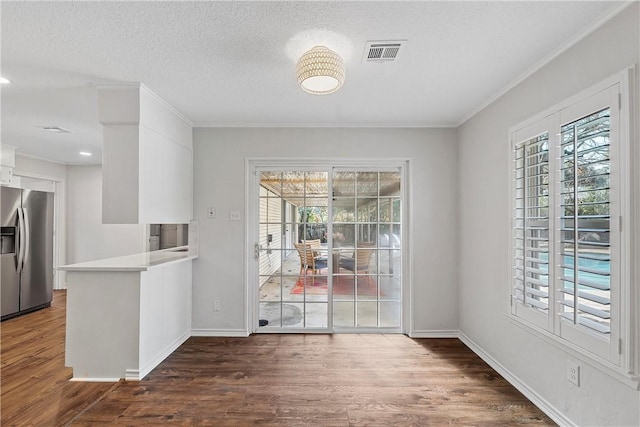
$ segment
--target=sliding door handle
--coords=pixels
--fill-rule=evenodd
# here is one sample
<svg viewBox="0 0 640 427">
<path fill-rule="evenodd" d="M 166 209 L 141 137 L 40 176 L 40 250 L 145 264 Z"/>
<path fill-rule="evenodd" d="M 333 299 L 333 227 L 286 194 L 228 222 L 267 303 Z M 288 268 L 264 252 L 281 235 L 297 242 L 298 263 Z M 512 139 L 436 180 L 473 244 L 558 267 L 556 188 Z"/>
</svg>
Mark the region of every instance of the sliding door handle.
<svg viewBox="0 0 640 427">
<path fill-rule="evenodd" d="M 259 260 L 260 253 L 262 250 L 262 245 L 260 245 L 257 241 L 254 245 L 254 258 L 255 260 Z"/>
</svg>

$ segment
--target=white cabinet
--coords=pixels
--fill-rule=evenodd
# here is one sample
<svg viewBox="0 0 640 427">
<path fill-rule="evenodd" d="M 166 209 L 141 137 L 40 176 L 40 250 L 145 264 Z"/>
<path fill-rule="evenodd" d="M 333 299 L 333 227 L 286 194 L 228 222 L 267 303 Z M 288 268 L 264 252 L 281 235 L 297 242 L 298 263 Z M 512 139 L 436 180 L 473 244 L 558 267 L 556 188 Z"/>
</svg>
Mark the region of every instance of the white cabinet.
<svg viewBox="0 0 640 427">
<path fill-rule="evenodd" d="M 192 217 L 193 191 L 193 163 L 192 124 L 143 85 L 135 86 L 99 87 L 99 118 L 103 126 L 104 143 L 103 148 L 103 223 L 188 223 Z"/>
<path fill-rule="evenodd" d="M 144 223 L 188 223 L 192 216 L 192 150 L 182 145 L 175 143 L 168 138 L 150 129 L 141 126 L 140 150 L 141 156 L 139 165 L 140 169 L 140 181 L 139 185 L 140 193 L 140 216 L 145 219 Z"/>
<path fill-rule="evenodd" d="M 190 336 L 191 322 L 191 296 L 192 264 L 191 258 L 136 269 L 128 264 L 110 266 L 110 259 L 62 267 L 68 270 L 66 350 L 65 365 L 73 368 L 73 380 L 96 381 L 116 381 L 122 378 L 130 380 L 141 380 Z M 133 258 L 138 255 L 118 259 Z"/>
<path fill-rule="evenodd" d="M 3 143 L 0 147 L 0 184 L 7 185 L 12 184 L 13 180 L 13 170 L 15 166 L 15 147 Z"/>
<path fill-rule="evenodd" d="M 190 290 L 191 276 L 191 262 L 183 262 L 162 268 L 151 270 L 141 275 L 140 290 L 140 336 L 139 351 L 141 372 L 128 372 L 129 377 L 143 376 L 165 358 L 167 349 L 173 350 L 179 346 L 190 332 L 191 307 L 191 294 Z M 185 287 L 187 280 L 189 287 Z"/>
</svg>

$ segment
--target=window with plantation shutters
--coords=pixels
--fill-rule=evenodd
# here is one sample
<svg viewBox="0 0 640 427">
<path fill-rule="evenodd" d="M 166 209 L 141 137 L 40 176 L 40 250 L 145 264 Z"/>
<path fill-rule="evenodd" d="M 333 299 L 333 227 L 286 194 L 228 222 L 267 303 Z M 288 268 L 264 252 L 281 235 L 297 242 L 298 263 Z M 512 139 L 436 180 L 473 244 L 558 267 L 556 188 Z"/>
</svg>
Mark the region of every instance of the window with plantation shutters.
<svg viewBox="0 0 640 427">
<path fill-rule="evenodd" d="M 634 226 L 622 227 L 625 222 L 633 222 L 630 208 L 633 183 L 630 178 L 630 151 L 628 126 L 629 120 L 628 109 L 623 108 L 623 95 L 628 100 L 629 74 L 622 73 L 512 129 L 511 134 L 511 263 L 510 312 L 512 317 L 558 343 L 566 345 L 600 362 L 604 361 L 616 372 L 626 375 L 634 369 L 631 343 L 636 332 L 631 320 L 632 304 L 631 300 L 633 267 L 629 242 L 633 240 Z"/>
<path fill-rule="evenodd" d="M 515 190 L 514 219 L 514 238 L 513 295 L 517 304 L 543 313 L 546 318 L 549 308 L 549 207 L 550 188 L 549 183 L 549 132 L 516 144 L 513 152 L 514 158 Z"/>
</svg>

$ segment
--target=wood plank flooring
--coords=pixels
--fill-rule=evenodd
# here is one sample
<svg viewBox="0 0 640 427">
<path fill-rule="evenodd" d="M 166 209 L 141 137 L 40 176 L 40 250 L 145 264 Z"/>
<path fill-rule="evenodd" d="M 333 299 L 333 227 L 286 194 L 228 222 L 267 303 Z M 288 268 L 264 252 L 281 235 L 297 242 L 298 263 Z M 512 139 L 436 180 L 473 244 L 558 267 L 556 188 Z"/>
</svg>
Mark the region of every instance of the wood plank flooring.
<svg viewBox="0 0 640 427">
<path fill-rule="evenodd" d="M 114 384 L 106 383 L 90 383 L 68 382 L 72 375 L 72 370 L 64 367 L 64 353 L 66 314 L 66 295 L 64 291 L 55 291 L 51 308 L 45 309 L 5 321 L 0 324 L 0 426 L 52 426 L 65 425 L 92 402 L 100 398 Z"/>
<path fill-rule="evenodd" d="M 411 339 L 402 335 L 254 335 L 248 338 L 191 338 L 141 382 L 93 383 L 68 382 L 72 371 L 64 366 L 65 293 L 57 290 L 52 308 L 3 322 L 1 326 L 1 426 L 85 426 L 108 425 L 148 426 L 169 424 L 186 426 L 229 425 L 320 425 L 324 426 L 391 425 L 555 425 L 552 421 L 458 340 L 454 339 Z"/>
</svg>

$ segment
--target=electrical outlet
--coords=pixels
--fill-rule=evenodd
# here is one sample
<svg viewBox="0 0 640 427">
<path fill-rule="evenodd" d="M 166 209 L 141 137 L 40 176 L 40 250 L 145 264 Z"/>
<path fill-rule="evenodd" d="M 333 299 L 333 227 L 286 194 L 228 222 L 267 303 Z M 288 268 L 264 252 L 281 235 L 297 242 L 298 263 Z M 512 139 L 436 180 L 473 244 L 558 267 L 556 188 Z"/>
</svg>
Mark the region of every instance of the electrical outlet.
<svg viewBox="0 0 640 427">
<path fill-rule="evenodd" d="M 215 218 L 215 208 L 211 207 L 207 209 L 207 217 L 211 219 L 214 218 Z"/>
<path fill-rule="evenodd" d="M 215 300 L 213 304 L 213 310 L 217 312 L 221 311 L 221 302 L 219 300 Z"/>
<path fill-rule="evenodd" d="M 572 361 L 568 361 L 567 364 L 567 377 L 568 381 L 576 385 L 576 386 L 580 386 L 580 367 L 577 363 Z"/>
</svg>

